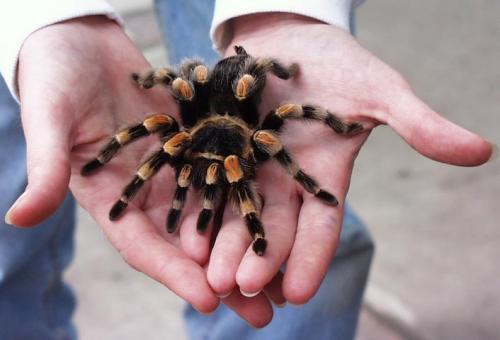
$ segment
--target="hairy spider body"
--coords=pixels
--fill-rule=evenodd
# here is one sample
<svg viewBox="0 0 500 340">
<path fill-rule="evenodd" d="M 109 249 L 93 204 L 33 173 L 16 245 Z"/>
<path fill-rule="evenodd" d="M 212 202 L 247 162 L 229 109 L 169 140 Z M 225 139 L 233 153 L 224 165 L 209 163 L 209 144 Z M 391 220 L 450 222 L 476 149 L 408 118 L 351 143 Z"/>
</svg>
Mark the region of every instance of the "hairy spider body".
<svg viewBox="0 0 500 340">
<path fill-rule="evenodd" d="M 172 117 L 166 114 L 153 114 L 140 123 L 117 132 L 95 159 L 87 163 L 82 169 L 82 175 L 88 175 L 112 159 L 122 146 L 147 135 L 158 134 L 162 140 L 162 148 L 151 155 L 139 168 L 135 176 L 122 192 L 120 198 L 110 210 L 110 220 L 118 219 L 137 192 L 163 165 L 168 164 L 175 168 L 177 185 L 166 223 L 168 232 L 174 232 L 179 222 L 188 190 L 191 185 L 200 191 L 203 199 L 197 225 L 198 232 L 204 232 L 212 219 L 215 210 L 227 192 L 239 210 L 253 239 L 253 249 L 257 255 L 263 255 L 267 246 L 264 229 L 259 217 L 261 205 L 254 181 L 256 166 L 271 158 L 275 158 L 304 189 L 326 203 L 335 206 L 339 203 L 334 195 L 320 188 L 315 180 L 303 171 L 284 147 L 278 137 L 285 119 L 314 120 L 322 122 L 339 134 L 352 134 L 363 130 L 359 123 L 346 123 L 331 113 L 321 108 L 307 105 L 289 104 L 282 105 L 268 113 L 260 126 L 257 107 L 269 72 L 282 79 L 290 79 L 297 70 L 297 65 L 293 64 L 287 67 L 273 58 L 253 58 L 241 47 L 235 46 L 236 55 L 220 60 L 211 71 L 199 61 L 187 60 L 180 65 L 179 70 L 162 68 L 143 75 L 133 74 L 132 78 L 141 87 L 147 89 L 159 83 L 170 87 L 180 107 L 182 126 Z"/>
</svg>

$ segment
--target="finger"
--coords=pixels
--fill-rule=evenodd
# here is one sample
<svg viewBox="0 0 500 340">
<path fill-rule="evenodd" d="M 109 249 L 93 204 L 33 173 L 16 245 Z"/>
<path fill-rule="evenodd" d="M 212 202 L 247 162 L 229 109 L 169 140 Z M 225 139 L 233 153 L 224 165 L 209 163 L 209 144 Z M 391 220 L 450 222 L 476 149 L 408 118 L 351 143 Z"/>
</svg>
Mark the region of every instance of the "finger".
<svg viewBox="0 0 500 340">
<path fill-rule="evenodd" d="M 98 224 L 102 226 L 105 233 L 109 240 L 117 249 L 128 264 L 134 268 L 161 283 L 191 304 L 194 308 L 203 313 L 209 313 L 217 307 L 219 300 L 212 291 L 206 279 L 205 271 L 195 262 L 189 258 L 181 251 L 164 240 L 144 213 L 131 204 L 128 208 L 127 213 L 117 221 L 111 222 L 108 218 L 108 211 L 110 207 L 105 204 L 101 204 L 91 207 L 91 212 Z"/>
<path fill-rule="evenodd" d="M 316 292 L 325 276 L 336 249 L 340 233 L 342 218 L 342 213 L 340 205 L 334 208 L 328 207 L 314 197 L 305 194 L 303 204 L 300 213 L 295 241 L 288 261 L 283 284 L 283 293 L 287 300 L 294 304 L 302 304 L 307 302 Z"/>
<path fill-rule="evenodd" d="M 289 175 L 275 164 L 269 162 L 262 170 L 259 181 L 265 202 L 261 216 L 268 243 L 264 256 L 258 256 L 252 249 L 248 249 L 238 269 L 236 276 L 236 281 L 244 295 L 252 295 L 262 290 L 274 277 L 288 257 L 294 240 L 299 210 L 299 204 L 296 184 Z"/>
<path fill-rule="evenodd" d="M 21 112 L 27 147 L 27 162 L 28 184 L 24 192 L 13 205 L 6 216 L 7 222 L 19 226 L 32 226 L 44 220 L 54 212 L 65 198 L 68 186 L 70 174 L 69 154 L 70 150 L 70 143 L 69 138 L 71 122 L 63 108 L 55 107 L 38 93 L 31 93 L 29 88 L 21 92 L 23 99 Z"/>
<path fill-rule="evenodd" d="M 493 149 L 491 144 L 479 136 L 449 121 L 431 109 L 411 92 L 407 91 L 406 93 L 401 94 L 391 107 L 391 114 L 389 115 L 387 123 L 409 144 L 420 153 L 434 160 L 455 165 L 472 166 L 483 164 L 491 158 Z"/>
<path fill-rule="evenodd" d="M 265 295 L 261 293 L 252 298 L 244 297 L 239 291 L 235 290 L 232 294 L 223 300 L 226 305 L 237 313 L 241 317 L 254 327 L 261 328 L 267 325 L 272 320 L 273 314 L 273 310 L 271 305 Z"/>
<path fill-rule="evenodd" d="M 242 217 L 236 213 L 230 207 L 225 210 L 222 227 L 218 234 L 211 252 L 207 273 L 207 278 L 210 285 L 216 294 L 221 297 L 225 297 L 233 291 L 236 285 L 236 274 L 239 265 L 252 240 L 244 224 Z"/>
<path fill-rule="evenodd" d="M 265 295 L 278 307 L 283 307 L 286 303 L 286 298 L 285 298 L 282 290 L 283 274 L 280 270 L 272 280 L 268 283 L 264 289 Z"/>
<path fill-rule="evenodd" d="M 199 213 L 201 210 L 201 205 L 198 191 L 190 190 L 188 200 L 186 206 L 183 210 L 185 217 L 181 217 L 181 222 L 179 226 L 180 239 L 182 248 L 188 257 L 192 259 L 202 266 L 206 264 L 208 261 L 210 249 L 210 242 L 212 226 L 210 222 L 208 229 L 201 233 L 197 229 L 197 222 Z"/>
</svg>

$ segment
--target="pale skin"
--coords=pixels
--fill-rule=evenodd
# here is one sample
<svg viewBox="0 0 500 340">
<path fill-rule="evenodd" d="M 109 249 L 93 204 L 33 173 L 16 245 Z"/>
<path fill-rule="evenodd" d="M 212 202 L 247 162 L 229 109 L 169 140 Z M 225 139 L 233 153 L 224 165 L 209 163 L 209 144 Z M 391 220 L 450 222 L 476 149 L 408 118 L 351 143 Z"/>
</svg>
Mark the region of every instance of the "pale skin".
<svg viewBox="0 0 500 340">
<path fill-rule="evenodd" d="M 178 233 L 169 236 L 165 231 L 165 218 L 175 186 L 171 170 L 164 169 L 153 179 L 158 185 L 145 188 L 120 220 L 111 223 L 108 218 L 109 209 L 151 145 L 157 148 L 159 143 L 154 139 L 131 146 L 96 175 L 82 178 L 79 173 L 82 165 L 96 154 L 116 128 L 142 119 L 146 112 L 164 112 L 177 115 L 176 105 L 163 89 L 139 90 L 128 78 L 132 72 L 149 68 L 147 62 L 115 23 L 100 17 L 86 17 L 43 28 L 27 38 L 20 55 L 18 77 L 23 125 L 28 145 L 28 188 L 6 217 L 10 223 L 19 226 L 31 226 L 47 218 L 61 203 L 69 186 L 80 204 L 94 217 L 108 238 L 131 266 L 165 285 L 200 311 L 205 313 L 214 310 L 221 299 L 253 326 L 262 327 L 272 319 L 271 302 L 303 304 L 313 297 L 326 273 L 336 248 L 342 221 L 342 204 L 347 193 L 354 160 L 371 129 L 381 124 L 389 125 L 416 150 L 429 158 L 446 163 L 469 166 L 482 164 L 491 157 L 492 145 L 482 138 L 444 119 L 416 97 L 404 78 L 361 46 L 346 31 L 299 16 L 283 14 L 266 14 L 239 18 L 234 21 L 234 38 L 226 54 L 232 54 L 232 45 L 242 45 L 250 54 L 276 57 L 285 62 L 299 62 L 300 72 L 294 80 L 282 81 L 270 76 L 261 107 L 263 113 L 283 102 L 312 103 L 328 108 L 346 120 L 362 122 L 367 131 L 351 138 L 338 136 L 319 124 L 288 124 L 283 139 L 305 170 L 317 178 L 323 187 L 336 195 L 341 203 L 337 208 L 328 207 L 301 189 L 276 163 L 269 162 L 259 171 L 259 188 L 265 199 L 262 220 L 266 229 L 269 246 L 264 257 L 258 257 L 249 247 L 251 240 L 240 217 L 227 208 L 214 248 L 210 249 L 208 236 L 196 233 L 196 219 L 201 205 L 195 195 L 190 195 Z M 252 296 L 263 289 L 265 293 L 260 293 L 251 298 L 243 297 L 240 290 Z M 278 271 L 286 261 L 287 269 L 283 275 Z"/>
</svg>

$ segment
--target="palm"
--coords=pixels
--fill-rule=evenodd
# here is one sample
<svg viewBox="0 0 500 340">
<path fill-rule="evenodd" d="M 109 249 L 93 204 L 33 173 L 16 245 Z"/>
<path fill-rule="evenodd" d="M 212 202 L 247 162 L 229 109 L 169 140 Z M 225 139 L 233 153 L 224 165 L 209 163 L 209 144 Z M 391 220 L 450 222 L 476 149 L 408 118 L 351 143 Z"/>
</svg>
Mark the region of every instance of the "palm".
<svg viewBox="0 0 500 340">
<path fill-rule="evenodd" d="M 133 87 L 129 74 L 134 70 L 150 67 L 139 52 L 127 41 L 134 54 L 128 54 L 126 61 L 118 54 L 105 56 L 98 67 L 84 67 L 89 64 L 83 49 L 95 46 L 77 46 L 83 51 L 71 51 L 74 55 L 72 62 L 75 66 L 68 74 L 63 71 L 55 81 L 47 77 L 45 96 L 52 97 L 57 100 L 58 93 L 64 91 L 66 107 L 61 108 L 61 121 L 73 127 L 69 133 L 71 137 L 71 187 L 79 202 L 97 218 L 99 218 L 101 209 L 109 209 L 110 204 L 119 196 L 121 188 L 125 185 L 141 160 L 151 150 L 159 147 L 160 141 L 149 141 L 132 146 L 118 157 L 103 171 L 99 175 L 84 179 L 79 174 L 82 164 L 94 156 L 115 131 L 119 127 L 142 119 L 146 113 L 164 110 L 175 111 L 175 106 L 164 93 L 145 93 Z M 172 190 L 172 179 L 163 181 L 163 185 L 150 188 L 150 192 L 138 198 L 136 205 L 142 209 L 149 220 L 159 226 L 163 224 L 155 212 L 160 205 L 165 203 L 166 193 Z M 54 53 L 42 57 L 55 64 L 61 63 L 61 49 L 74 46 L 50 46 L 51 48 L 39 47 Z M 115 241 L 121 243 L 126 241 L 120 238 Z M 164 177 L 168 174 L 163 173 L 159 175 Z M 78 82 L 78 87 L 71 85 Z"/>
<path fill-rule="evenodd" d="M 144 252 L 144 246 L 151 238 L 159 241 L 164 239 L 180 247 L 193 259 L 203 265 L 210 255 L 209 234 L 197 235 L 194 227 L 200 204 L 195 199 L 191 199 L 191 206 L 186 208 L 180 234 L 169 235 L 165 231 L 165 212 L 170 203 L 174 188 L 172 170 L 162 170 L 150 184 L 143 189 L 125 215 L 118 223 L 109 223 L 107 216 L 111 204 L 119 197 L 121 190 L 137 167 L 142 157 L 160 146 L 157 141 L 139 142 L 125 150 L 95 177 L 81 178 L 79 174 L 82 165 L 94 156 L 113 132 L 113 127 L 139 119 L 149 104 L 144 99 L 147 92 L 136 93 L 128 87 L 127 71 L 122 73 L 124 88 L 109 95 L 117 99 L 115 111 L 117 115 L 112 123 L 105 126 L 104 130 L 95 130 L 96 124 L 92 123 L 93 116 L 83 118 L 74 133 L 79 143 L 73 147 L 72 162 L 73 173 L 71 187 L 80 203 L 94 215 L 111 241 L 131 263 Z M 354 157 L 366 137 L 366 133 L 353 138 L 337 136 L 320 125 L 311 126 L 304 130 L 302 125 L 290 125 L 284 139 L 306 170 L 315 175 L 323 185 L 333 189 L 334 193 L 343 201 L 347 188 L 348 178 Z M 255 287 L 262 288 L 271 281 L 290 252 L 297 226 L 298 208 L 303 192 L 284 171 L 271 164 L 262 168 L 260 175 L 264 196 L 281 200 L 280 205 L 291 205 L 296 209 L 284 209 L 296 215 L 273 213 L 274 217 L 282 217 L 291 221 L 284 224 L 277 235 L 272 217 L 267 219 L 267 229 L 274 241 L 269 255 L 271 259 L 258 274 L 252 276 L 251 290 Z M 226 216 L 234 222 L 223 230 L 215 252 L 211 257 L 212 263 L 223 264 L 222 269 L 233 276 L 219 288 L 216 277 L 212 282 L 217 292 L 224 294 L 234 288 L 237 264 L 233 259 L 241 259 L 250 241 L 240 218 L 228 212 Z M 326 215 L 338 225 L 342 218 L 342 209 L 330 209 Z M 306 193 L 304 197 L 312 210 L 323 210 L 324 206 Z M 321 103 L 325 99 L 309 93 L 308 100 L 293 95 L 294 102 L 305 103 L 316 97 L 314 103 Z M 236 232 L 230 228 L 237 229 L 239 242 L 225 241 L 225 235 Z M 325 264 L 334 251 L 333 246 L 323 256 Z M 337 157 L 331 157 L 332 149 L 323 146 L 334 144 Z M 274 84 L 271 79 L 269 89 L 279 89 L 282 84 Z M 315 260 L 318 254 L 309 254 L 304 259 Z M 313 232 L 309 237 L 324 238 L 322 234 Z M 262 261 L 249 253 L 250 261 Z M 150 273 L 157 273 L 159 268 L 152 268 Z M 265 105 L 275 105 L 265 99 Z M 233 271 L 227 272 L 227 264 Z M 291 139 L 290 135 L 301 137 Z M 272 97 L 268 93 L 264 99 Z M 150 261 L 150 266 L 156 262 Z M 267 200 L 268 205 L 273 201 Z"/>
<path fill-rule="evenodd" d="M 173 182 L 167 170 L 158 175 L 161 185 L 151 187 L 135 200 L 136 208 L 130 207 L 128 213 L 118 223 L 111 223 L 108 218 L 109 209 L 150 147 L 159 148 L 159 141 L 145 141 L 126 148 L 112 163 L 97 175 L 86 178 L 80 177 L 80 169 L 85 162 L 94 157 L 109 137 L 120 127 L 142 119 L 146 113 L 169 111 L 175 115 L 175 106 L 165 92 L 153 91 L 146 93 L 134 87 L 129 77 L 132 72 L 148 68 L 147 62 L 116 25 L 102 19 L 92 18 L 47 27 L 32 35 L 25 44 L 20 56 L 19 79 L 23 121 L 28 148 L 29 184 L 22 202 L 11 214 L 12 222 L 18 225 L 31 225 L 46 217 L 64 198 L 71 171 L 70 187 L 80 204 L 88 210 L 102 227 L 106 235 L 130 265 L 161 282 L 202 311 L 212 310 L 219 302 L 208 285 L 204 270 L 175 246 L 179 244 L 177 237 L 168 237 L 164 232 L 164 217 L 160 211 L 165 211 L 171 195 Z"/>
</svg>

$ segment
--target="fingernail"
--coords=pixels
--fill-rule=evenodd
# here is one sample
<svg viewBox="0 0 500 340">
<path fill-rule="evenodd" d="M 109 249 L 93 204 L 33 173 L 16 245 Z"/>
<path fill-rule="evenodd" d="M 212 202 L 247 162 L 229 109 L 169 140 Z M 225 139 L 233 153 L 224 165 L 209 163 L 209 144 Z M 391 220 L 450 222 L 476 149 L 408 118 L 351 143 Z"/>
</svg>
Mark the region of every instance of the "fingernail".
<svg viewBox="0 0 500 340">
<path fill-rule="evenodd" d="M 273 301 L 273 303 L 276 307 L 280 308 L 284 308 L 285 307 L 287 303 L 286 301 L 280 304 L 276 303 Z"/>
<path fill-rule="evenodd" d="M 493 161 L 497 159 L 498 159 L 499 155 L 499 148 L 497 144 L 489 142 L 492 147 L 492 152 L 489 160 L 487 161 L 489 162 Z"/>
<path fill-rule="evenodd" d="M 11 220 L 11 215 L 12 213 L 22 200 L 25 195 L 25 191 L 24 194 L 23 192 L 9 209 L 6 214 L 4 219 L 5 223 L 9 225 L 13 225 L 12 221 Z"/>
<path fill-rule="evenodd" d="M 199 310 L 195 307 L 193 307 L 197 312 L 203 315 L 208 316 L 214 313 L 214 311 L 207 312 L 203 312 Z"/>
<path fill-rule="evenodd" d="M 10 211 L 12 208 L 6 213 L 6 214 L 4 218 L 5 223 L 9 225 L 13 225 L 12 224 L 10 217 Z"/>
<path fill-rule="evenodd" d="M 255 292 L 251 293 L 243 291 L 240 287 L 240 291 L 242 295 L 249 298 L 253 297 L 257 295 L 262 291 L 260 290 L 259 290 Z"/>
<path fill-rule="evenodd" d="M 227 293 L 218 294 L 214 294 L 219 298 L 222 299 L 228 297 L 230 294 L 231 296 L 232 291 L 231 291 Z"/>
<path fill-rule="evenodd" d="M 213 311 L 209 312 L 199 312 L 203 315 L 208 316 L 213 314 L 215 312 Z"/>
</svg>

